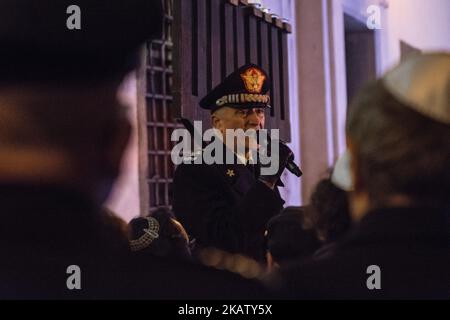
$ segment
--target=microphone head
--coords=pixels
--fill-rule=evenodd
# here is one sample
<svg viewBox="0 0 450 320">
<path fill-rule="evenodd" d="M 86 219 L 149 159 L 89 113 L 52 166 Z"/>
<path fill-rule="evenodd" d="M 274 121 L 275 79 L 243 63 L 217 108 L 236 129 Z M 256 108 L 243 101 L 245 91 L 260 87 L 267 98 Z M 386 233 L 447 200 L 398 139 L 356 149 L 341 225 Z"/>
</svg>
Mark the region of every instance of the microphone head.
<svg viewBox="0 0 450 320">
<path fill-rule="evenodd" d="M 300 177 L 304 174 L 303 173 L 300 169 L 293 161 L 294 160 L 289 160 L 286 168 L 293 174 L 298 177 Z"/>
</svg>

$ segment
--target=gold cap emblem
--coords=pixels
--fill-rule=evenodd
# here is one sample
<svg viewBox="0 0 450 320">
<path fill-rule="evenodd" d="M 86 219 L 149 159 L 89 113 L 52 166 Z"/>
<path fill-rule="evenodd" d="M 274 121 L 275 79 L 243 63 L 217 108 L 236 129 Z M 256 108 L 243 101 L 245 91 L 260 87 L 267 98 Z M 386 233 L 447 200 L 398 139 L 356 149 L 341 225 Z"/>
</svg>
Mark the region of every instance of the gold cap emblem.
<svg viewBox="0 0 450 320">
<path fill-rule="evenodd" d="M 244 82 L 246 89 L 251 93 L 261 93 L 262 87 L 266 78 L 266 76 L 259 70 L 257 68 L 251 67 L 241 74 L 241 77 Z"/>
</svg>

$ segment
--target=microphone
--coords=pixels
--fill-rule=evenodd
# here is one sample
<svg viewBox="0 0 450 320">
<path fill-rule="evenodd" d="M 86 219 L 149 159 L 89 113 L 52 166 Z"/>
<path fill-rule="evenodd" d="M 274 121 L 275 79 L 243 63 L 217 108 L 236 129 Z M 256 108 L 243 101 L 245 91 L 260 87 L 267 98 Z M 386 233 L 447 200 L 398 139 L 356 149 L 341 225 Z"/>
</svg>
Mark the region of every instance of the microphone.
<svg viewBox="0 0 450 320">
<path fill-rule="evenodd" d="M 293 158 L 292 158 L 288 160 L 286 167 L 287 170 L 293 174 L 298 177 L 300 177 L 304 174 L 303 173 L 300 169 L 295 163 L 293 160 Z"/>
<path fill-rule="evenodd" d="M 286 169 L 293 174 L 298 177 L 302 177 L 303 173 L 299 167 L 295 164 L 294 160 L 294 156 L 292 155 L 288 160 L 286 165 Z M 180 123 L 184 125 L 187 130 L 188 130 L 192 137 L 194 137 L 194 133 L 195 129 L 192 123 L 189 119 L 183 118 L 178 118 L 180 119 L 176 119 L 178 123 Z M 283 144 L 288 148 L 285 142 L 281 140 L 278 141 Z M 267 133 L 267 137 L 270 141 L 272 140 L 268 132 Z M 207 147 L 205 142 L 203 142 L 203 143 L 203 148 Z M 257 134 L 257 138 L 259 141 L 259 134 Z"/>
<path fill-rule="evenodd" d="M 299 167 L 294 161 L 294 156 L 292 153 L 292 156 L 287 160 L 286 169 L 293 174 L 298 177 L 300 177 L 304 174 L 303 173 Z M 286 143 L 284 141 L 280 140 L 278 140 L 280 143 L 290 150 Z M 268 141 L 272 141 L 270 134 L 267 131 L 267 137 Z M 257 137 L 259 141 L 259 133 L 257 136 Z"/>
</svg>

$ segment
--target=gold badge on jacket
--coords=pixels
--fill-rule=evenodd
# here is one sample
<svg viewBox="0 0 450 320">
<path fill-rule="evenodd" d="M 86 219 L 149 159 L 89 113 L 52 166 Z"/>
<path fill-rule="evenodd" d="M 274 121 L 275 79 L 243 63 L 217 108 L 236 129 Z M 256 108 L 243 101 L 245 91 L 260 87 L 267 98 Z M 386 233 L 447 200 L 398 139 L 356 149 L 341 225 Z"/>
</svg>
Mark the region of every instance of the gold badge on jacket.
<svg viewBox="0 0 450 320">
<path fill-rule="evenodd" d="M 245 71 L 245 72 L 241 74 L 241 77 L 244 82 L 246 89 L 251 93 L 261 93 L 262 88 L 264 84 L 266 77 L 259 69 L 253 67 L 249 68 Z"/>
<path fill-rule="evenodd" d="M 235 176 L 235 174 L 234 170 L 230 169 L 228 169 L 226 174 L 231 178 Z"/>
</svg>

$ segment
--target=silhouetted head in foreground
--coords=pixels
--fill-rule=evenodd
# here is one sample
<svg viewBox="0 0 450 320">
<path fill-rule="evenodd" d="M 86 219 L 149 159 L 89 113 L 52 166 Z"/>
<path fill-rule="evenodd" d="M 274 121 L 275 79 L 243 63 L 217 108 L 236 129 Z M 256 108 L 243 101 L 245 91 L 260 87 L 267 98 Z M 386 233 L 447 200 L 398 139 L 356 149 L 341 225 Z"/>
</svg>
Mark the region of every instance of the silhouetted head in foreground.
<svg viewBox="0 0 450 320">
<path fill-rule="evenodd" d="M 337 241 L 340 238 L 347 232 L 350 227 L 351 223 L 348 204 L 348 197 L 347 192 L 339 188 L 332 182 L 330 178 L 324 178 L 316 186 L 311 196 L 310 205 L 305 210 L 306 219 L 308 220 L 309 227 L 313 229 L 321 243 L 329 243 Z"/>
<path fill-rule="evenodd" d="M 383 78 L 366 86 L 350 106 L 347 121 L 347 139 L 351 157 L 350 167 L 353 190 L 351 194 L 351 206 L 352 218 L 358 222 L 368 210 L 383 207 L 404 207 L 421 206 L 444 207 L 449 205 L 450 172 L 450 53 L 433 53 L 414 56 L 387 73 Z"/>
<path fill-rule="evenodd" d="M 130 133 L 130 127 L 125 108 L 118 99 L 117 92 L 124 77 L 139 64 L 139 48 L 147 40 L 158 36 L 161 30 L 163 13 L 160 1 L 131 0 L 126 2 L 118 1 L 81 0 L 76 2 L 78 9 L 74 11 L 68 10 L 74 2 L 65 0 L 57 1 L 5 0 L 0 2 L 0 42 L 2 58 L 0 62 L 0 161 L 0 184 L 52 185 L 63 186 L 83 193 L 99 203 L 105 199 L 118 173 L 120 161 Z M 80 29 L 69 29 L 69 19 L 75 19 L 78 11 Z"/>
<path fill-rule="evenodd" d="M 319 242 L 312 230 L 306 230 L 303 223 L 304 215 L 304 207 L 290 207 L 285 209 L 282 213 L 270 219 L 268 223 L 265 235 L 267 255 L 267 260 L 269 269 L 275 267 L 284 265 L 286 263 L 307 258 L 311 256 L 319 247 Z"/>
</svg>

